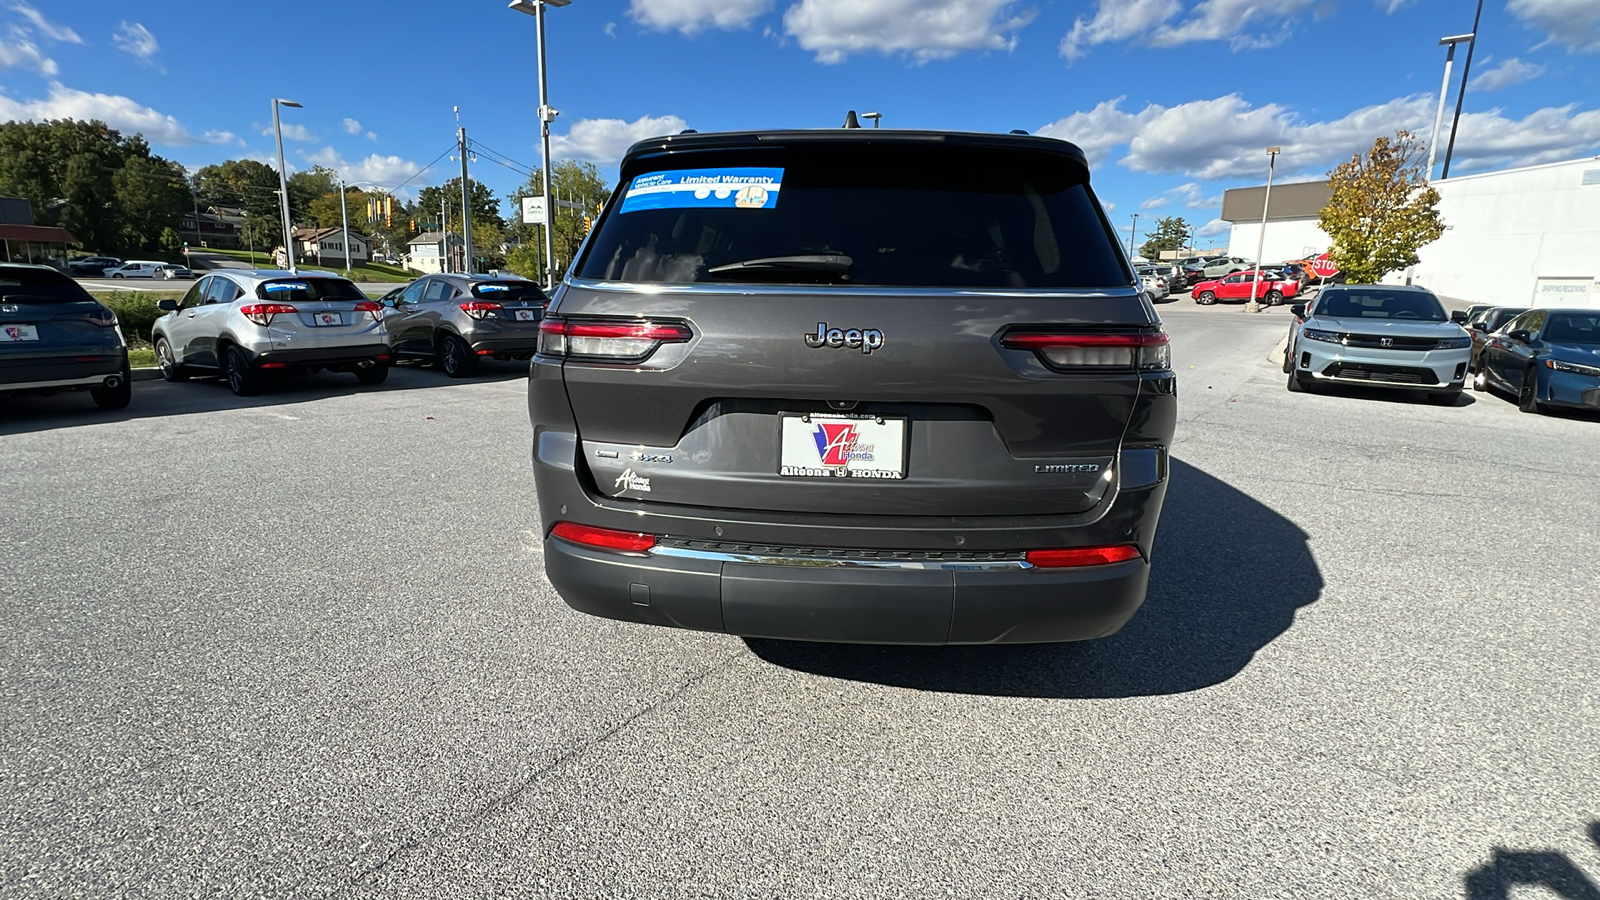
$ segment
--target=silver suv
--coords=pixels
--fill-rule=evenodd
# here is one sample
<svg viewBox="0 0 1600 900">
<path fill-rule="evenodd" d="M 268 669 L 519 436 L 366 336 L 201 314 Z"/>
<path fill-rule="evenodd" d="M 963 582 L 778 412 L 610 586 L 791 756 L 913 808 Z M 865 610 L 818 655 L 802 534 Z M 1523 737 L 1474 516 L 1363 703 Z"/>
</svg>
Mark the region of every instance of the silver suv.
<svg viewBox="0 0 1600 900">
<path fill-rule="evenodd" d="M 1290 327 L 1284 365 L 1289 392 L 1300 392 L 1323 384 L 1353 384 L 1424 391 L 1431 402 L 1453 406 L 1461 394 L 1472 351 L 1472 339 L 1461 326 L 1453 322 L 1436 296 L 1422 287 L 1360 284 L 1325 286 L 1309 307 L 1297 304 L 1291 308 L 1297 320 Z"/>
<path fill-rule="evenodd" d="M 288 370 L 328 370 L 353 372 L 363 385 L 381 384 L 387 376 L 390 354 L 380 307 L 348 279 L 324 273 L 293 273 L 276 270 L 222 270 L 200 279 L 179 301 L 162 300 L 158 305 L 169 313 L 156 321 L 151 331 L 158 361 L 166 381 L 181 381 L 198 374 L 221 374 L 236 395 L 250 395 L 260 390 L 266 374 Z"/>
<path fill-rule="evenodd" d="M 528 360 L 537 349 L 540 323 L 549 300 L 534 282 L 512 275 L 440 274 L 423 277 L 409 286 L 386 294 L 381 300 L 391 346 L 396 359 L 422 357 L 434 359 L 451 378 L 471 375 L 481 358 Z"/>
</svg>

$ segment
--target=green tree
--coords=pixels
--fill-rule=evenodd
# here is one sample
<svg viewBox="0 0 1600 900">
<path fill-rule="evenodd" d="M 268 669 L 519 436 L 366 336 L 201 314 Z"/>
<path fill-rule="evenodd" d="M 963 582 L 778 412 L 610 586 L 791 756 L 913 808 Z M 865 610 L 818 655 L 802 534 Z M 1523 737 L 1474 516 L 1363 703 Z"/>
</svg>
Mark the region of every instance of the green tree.
<svg viewBox="0 0 1600 900">
<path fill-rule="evenodd" d="M 472 209 L 473 253 L 475 257 L 489 257 L 489 267 L 497 267 L 501 260 L 500 252 L 505 224 L 500 215 L 500 203 L 491 189 L 480 181 L 473 180 L 471 184 L 470 201 Z M 458 176 L 441 186 L 422 188 L 415 206 L 416 218 L 435 227 L 439 221 L 442 201 L 448 215 L 448 231 L 459 236 L 462 230 L 461 199 L 461 181 Z M 438 230 L 431 227 L 422 230 Z"/>
<path fill-rule="evenodd" d="M 553 238 L 556 272 L 562 272 L 573 259 L 586 234 L 585 221 L 594 222 L 598 208 L 610 195 L 612 189 L 593 163 L 564 160 L 551 166 L 551 188 L 553 199 L 568 200 L 581 204 L 581 210 L 558 207 L 553 210 Z M 527 196 L 541 196 L 543 175 L 536 169 L 532 176 L 507 199 L 515 206 L 506 237 L 513 246 L 506 258 L 506 268 L 527 277 L 542 280 L 543 237 L 541 227 L 521 223 L 520 198 Z"/>
<path fill-rule="evenodd" d="M 1328 173 L 1333 196 L 1318 218 L 1321 227 L 1334 241 L 1329 255 L 1351 283 L 1375 283 L 1388 273 L 1417 263 L 1417 249 L 1441 237 L 1445 229 L 1437 209 L 1439 193 L 1428 185 L 1420 163 L 1425 149 L 1409 131 L 1398 131 L 1394 139 L 1380 136 L 1365 157 L 1355 156 Z"/>
<path fill-rule="evenodd" d="M 295 225 L 310 224 L 313 220 L 310 211 L 311 204 L 316 200 L 332 193 L 336 202 L 340 178 L 339 173 L 329 167 L 315 166 L 311 170 L 295 172 L 287 178 L 287 183 L 291 213 L 291 220 Z"/>
<path fill-rule="evenodd" d="M 59 120 L 42 122 L 13 122 L 0 124 L 0 194 L 30 200 L 37 223 L 67 228 L 83 245 L 98 252 L 121 253 L 157 250 L 162 227 L 174 227 L 192 199 L 181 168 L 152 153 L 141 135 L 126 136 L 98 121 Z"/>
<path fill-rule="evenodd" d="M 194 174 L 194 188 L 201 205 L 215 205 L 243 209 L 248 217 L 278 217 L 278 177 L 275 169 L 255 160 L 228 160 L 222 163 L 203 167 Z"/>
<path fill-rule="evenodd" d="M 1182 217 L 1163 217 L 1158 221 L 1154 230 L 1149 232 L 1147 241 L 1140 247 L 1140 255 L 1153 261 L 1160 260 L 1160 252 L 1179 250 L 1189 246 L 1193 231 L 1192 227 Z"/>
</svg>

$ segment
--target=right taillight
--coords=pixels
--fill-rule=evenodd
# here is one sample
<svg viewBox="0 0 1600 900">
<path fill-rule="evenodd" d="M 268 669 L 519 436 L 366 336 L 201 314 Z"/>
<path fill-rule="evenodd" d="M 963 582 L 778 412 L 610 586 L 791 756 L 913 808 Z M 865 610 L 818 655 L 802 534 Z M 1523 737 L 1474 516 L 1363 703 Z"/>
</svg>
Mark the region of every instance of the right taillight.
<svg viewBox="0 0 1600 900">
<path fill-rule="evenodd" d="M 253 323 L 264 327 L 269 326 L 274 316 L 279 315 L 290 315 L 297 312 L 296 307 L 286 304 L 266 303 L 244 305 L 240 309 L 240 313 Z"/>
<path fill-rule="evenodd" d="M 1103 565 L 1127 561 L 1141 557 L 1139 549 L 1132 545 L 1111 545 L 1107 546 L 1030 550 L 1025 553 L 1026 562 L 1041 568 L 1070 568 Z"/>
<path fill-rule="evenodd" d="M 1171 369 L 1169 336 L 1163 331 L 1139 332 L 1068 332 L 1039 331 L 1031 330 L 1012 330 L 1001 337 L 1000 344 L 1007 349 L 1033 351 L 1052 369 L 1118 369 L 1144 371 L 1158 371 Z"/>
<path fill-rule="evenodd" d="M 501 303 L 492 301 L 474 300 L 459 304 L 460 308 L 475 320 L 483 320 L 497 315 L 504 307 Z"/>
<path fill-rule="evenodd" d="M 694 334 L 685 324 L 671 322 L 584 320 L 578 319 L 546 318 L 540 324 L 539 353 L 544 355 L 619 361 L 634 361 L 646 359 L 662 344 L 688 342 Z"/>
<path fill-rule="evenodd" d="M 641 553 L 651 549 L 658 541 L 654 535 L 588 526 L 570 522 L 559 522 L 552 528 L 551 536 L 584 546 L 621 552 Z"/>
</svg>

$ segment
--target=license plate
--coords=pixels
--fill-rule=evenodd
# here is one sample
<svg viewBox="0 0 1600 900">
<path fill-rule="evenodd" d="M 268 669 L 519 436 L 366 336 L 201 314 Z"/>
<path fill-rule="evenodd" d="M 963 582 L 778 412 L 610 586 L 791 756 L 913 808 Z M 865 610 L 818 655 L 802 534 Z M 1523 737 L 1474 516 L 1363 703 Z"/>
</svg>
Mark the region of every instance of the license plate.
<svg viewBox="0 0 1600 900">
<path fill-rule="evenodd" d="M 336 326 L 343 325 L 344 321 L 342 313 L 336 312 L 320 312 L 312 314 L 312 324 L 318 326 Z"/>
<path fill-rule="evenodd" d="M 525 309 L 517 309 L 515 312 L 515 319 L 518 321 L 534 321 L 539 318 L 537 310 Z"/>
<path fill-rule="evenodd" d="M 30 325 L 5 325 L 0 327 L 0 340 L 13 342 L 20 341 L 35 341 L 39 339 L 36 326 Z"/>
<path fill-rule="evenodd" d="M 814 414 L 786 414 L 782 416 L 779 474 L 786 477 L 807 477 L 904 479 L 905 473 L 907 419 L 864 415 Z"/>
</svg>

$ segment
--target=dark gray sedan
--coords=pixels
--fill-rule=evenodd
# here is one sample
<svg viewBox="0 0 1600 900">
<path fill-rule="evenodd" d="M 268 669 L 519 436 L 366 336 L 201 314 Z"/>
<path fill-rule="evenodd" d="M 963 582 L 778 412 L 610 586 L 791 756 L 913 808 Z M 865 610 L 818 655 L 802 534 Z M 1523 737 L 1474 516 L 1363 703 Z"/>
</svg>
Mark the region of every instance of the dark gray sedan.
<svg viewBox="0 0 1600 900">
<path fill-rule="evenodd" d="M 396 358 L 427 358 L 435 360 L 450 377 L 463 377 L 472 374 L 481 358 L 529 360 L 537 349 L 540 323 L 549 300 L 534 282 L 515 276 L 437 274 L 424 277 L 398 292 L 392 292 L 381 299 L 391 349 Z"/>
</svg>

